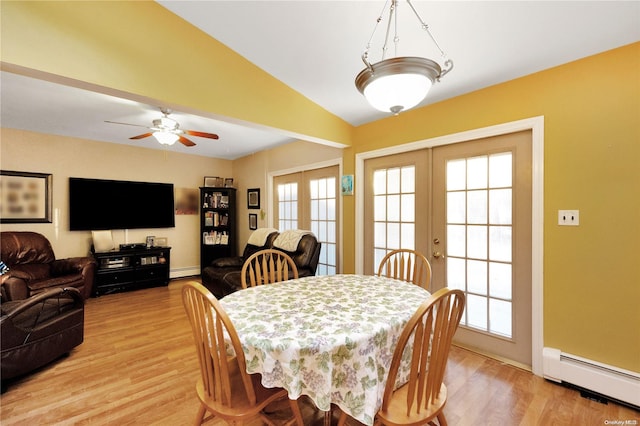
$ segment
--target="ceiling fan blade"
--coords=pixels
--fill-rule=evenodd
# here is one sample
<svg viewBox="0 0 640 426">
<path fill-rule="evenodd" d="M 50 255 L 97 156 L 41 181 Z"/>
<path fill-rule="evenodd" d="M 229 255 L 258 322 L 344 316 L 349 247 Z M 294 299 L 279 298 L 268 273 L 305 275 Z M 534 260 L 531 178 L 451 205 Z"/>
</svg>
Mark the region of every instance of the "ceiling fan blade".
<svg viewBox="0 0 640 426">
<path fill-rule="evenodd" d="M 210 133 L 203 132 L 190 130 L 183 130 L 184 132 L 185 133 L 189 135 L 207 138 L 215 139 L 219 139 L 218 135 Z"/>
<path fill-rule="evenodd" d="M 105 123 L 116 124 L 132 126 L 139 127 L 149 128 L 148 126 L 133 124 L 128 123 L 118 122 L 113 121 L 105 120 Z"/>
<path fill-rule="evenodd" d="M 196 144 L 190 140 L 182 136 L 179 137 L 179 142 L 188 147 L 195 146 Z"/>
<path fill-rule="evenodd" d="M 135 140 L 145 138 L 150 136 L 154 133 L 148 132 L 150 133 L 147 133 L 131 137 L 129 139 Z"/>
</svg>

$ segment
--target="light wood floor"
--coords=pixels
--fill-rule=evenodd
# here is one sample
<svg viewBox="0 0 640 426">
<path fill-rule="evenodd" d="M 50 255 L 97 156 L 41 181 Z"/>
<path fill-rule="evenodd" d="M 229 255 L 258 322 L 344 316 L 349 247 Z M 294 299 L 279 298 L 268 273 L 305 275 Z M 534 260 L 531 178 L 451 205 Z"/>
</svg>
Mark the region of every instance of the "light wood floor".
<svg viewBox="0 0 640 426">
<path fill-rule="evenodd" d="M 3 426 L 16 425 L 68 425 L 72 424 L 111 425 L 181 425 L 193 423 L 198 406 L 195 388 L 198 369 L 191 333 L 182 305 L 180 291 L 183 280 L 173 280 L 169 286 L 105 296 L 87 301 L 85 312 L 85 341 L 67 356 L 24 378 L 12 383 L 0 398 L 0 422 Z M 578 392 L 546 381 L 529 373 L 459 348 L 453 347 L 445 381 L 450 392 L 445 412 L 450 425 L 605 425 L 607 420 L 640 420 L 640 412 L 613 403 L 605 404 L 582 398 Z M 321 424 L 322 415 L 309 404 L 303 402 L 303 413 L 307 425 Z M 214 418 L 206 423 L 217 426 L 225 423 Z"/>
</svg>

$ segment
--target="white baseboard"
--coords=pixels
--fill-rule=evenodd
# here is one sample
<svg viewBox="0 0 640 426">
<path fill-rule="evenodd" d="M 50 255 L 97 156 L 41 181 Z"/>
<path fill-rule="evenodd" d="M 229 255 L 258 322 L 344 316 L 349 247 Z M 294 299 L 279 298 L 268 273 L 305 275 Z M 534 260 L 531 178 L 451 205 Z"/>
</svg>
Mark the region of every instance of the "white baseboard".
<svg viewBox="0 0 640 426">
<path fill-rule="evenodd" d="M 544 347 L 543 352 L 543 376 L 552 381 L 569 383 L 622 402 L 630 404 L 636 407 L 640 407 L 640 374 L 635 372 L 615 367 L 563 352 L 559 349 Z"/>
<path fill-rule="evenodd" d="M 170 268 L 170 278 L 180 278 L 192 276 L 200 276 L 200 269 L 199 265 L 194 267 Z"/>
</svg>

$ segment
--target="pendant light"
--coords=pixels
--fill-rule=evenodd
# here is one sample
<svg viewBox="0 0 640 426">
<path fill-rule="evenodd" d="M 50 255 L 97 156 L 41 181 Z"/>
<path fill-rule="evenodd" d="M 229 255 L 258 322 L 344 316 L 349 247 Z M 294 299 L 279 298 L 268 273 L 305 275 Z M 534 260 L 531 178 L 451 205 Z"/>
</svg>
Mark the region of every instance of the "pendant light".
<svg viewBox="0 0 640 426">
<path fill-rule="evenodd" d="M 396 115 L 403 111 L 409 110 L 417 105 L 425 98 L 433 84 L 438 81 L 453 68 L 453 62 L 447 58 L 444 63 L 444 71 L 438 63 L 430 59 L 414 56 L 385 59 L 389 36 L 393 26 L 396 51 L 399 40 L 397 33 L 397 14 L 398 0 L 392 0 L 389 9 L 389 18 L 383 48 L 382 60 L 371 65 L 368 58 L 371 41 L 380 22 L 381 22 L 388 3 L 386 3 L 380 16 L 377 20 L 371 37 L 362 58 L 366 66 L 356 77 L 355 84 L 357 88 L 374 108 L 384 112 L 390 112 Z M 417 12 L 410 0 L 406 0 L 421 25 L 422 29 L 426 31 L 442 55 L 446 56 L 431 33 L 428 27 Z"/>
</svg>

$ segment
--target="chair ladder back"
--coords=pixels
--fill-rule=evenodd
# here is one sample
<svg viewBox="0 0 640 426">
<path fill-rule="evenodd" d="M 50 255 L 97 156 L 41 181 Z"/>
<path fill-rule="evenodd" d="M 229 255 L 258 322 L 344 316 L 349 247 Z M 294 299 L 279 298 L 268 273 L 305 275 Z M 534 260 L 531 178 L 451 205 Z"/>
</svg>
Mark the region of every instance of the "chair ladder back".
<svg viewBox="0 0 640 426">
<path fill-rule="evenodd" d="M 239 392 L 239 389 L 232 390 L 230 376 L 231 371 L 237 369 L 241 372 L 243 387 L 249 402 L 255 404 L 256 396 L 250 376 L 245 372 L 245 358 L 235 328 L 220 304 L 203 285 L 194 282 L 185 284 L 182 290 L 183 296 L 183 303 L 192 327 L 200 368 L 203 387 L 207 396 L 216 401 L 220 402 L 224 405 L 231 406 L 232 392 Z M 230 339 L 235 355 L 230 356 L 227 351 L 227 346 Z"/>
</svg>

